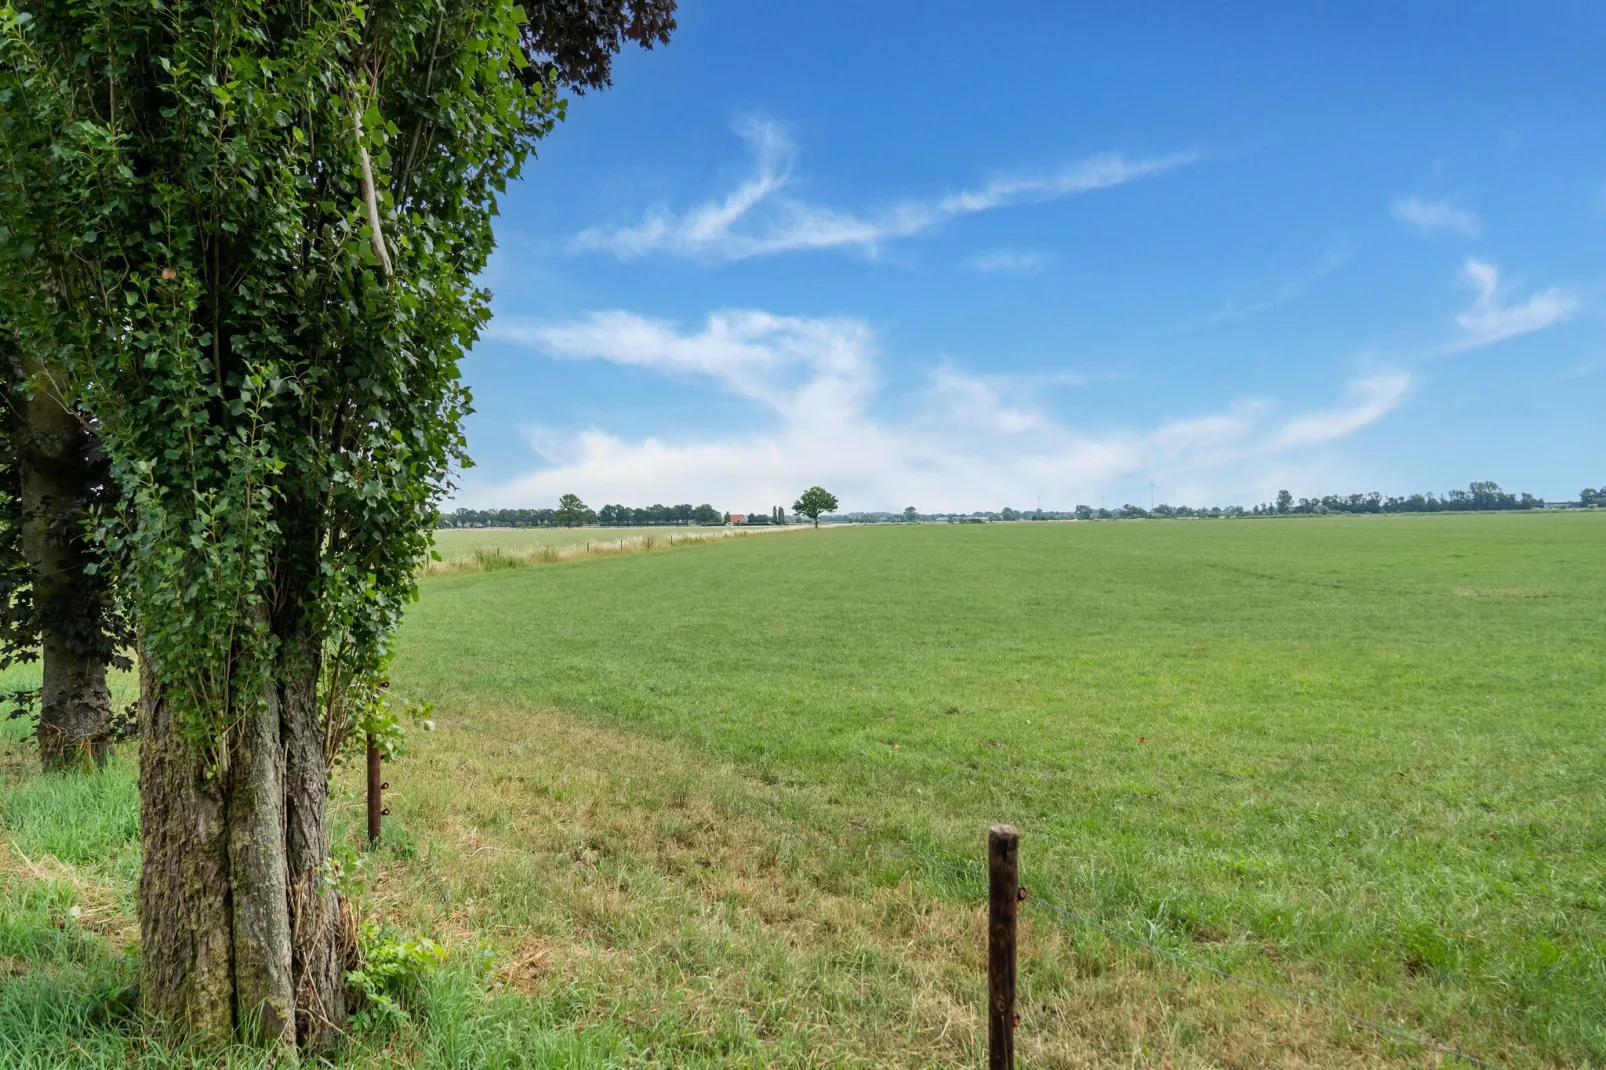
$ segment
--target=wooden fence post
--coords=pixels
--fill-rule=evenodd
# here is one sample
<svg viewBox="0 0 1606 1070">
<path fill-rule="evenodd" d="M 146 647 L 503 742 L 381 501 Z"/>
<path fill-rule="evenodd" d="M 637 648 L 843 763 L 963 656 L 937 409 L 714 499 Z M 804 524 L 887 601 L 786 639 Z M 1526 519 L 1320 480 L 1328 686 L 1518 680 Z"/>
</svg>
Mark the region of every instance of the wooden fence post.
<svg viewBox="0 0 1606 1070">
<path fill-rule="evenodd" d="M 367 789 L 367 821 L 368 841 L 370 848 L 377 846 L 381 835 L 381 826 L 382 804 L 381 753 L 372 733 L 366 735 Z"/>
<path fill-rule="evenodd" d="M 988 1018 L 989 1070 L 1014 1070 L 1013 1036 L 1015 1021 L 1016 970 L 1016 926 L 1019 897 L 1018 847 L 1020 835 L 1013 826 L 999 825 L 989 829 L 988 848 L 989 885 Z"/>
</svg>

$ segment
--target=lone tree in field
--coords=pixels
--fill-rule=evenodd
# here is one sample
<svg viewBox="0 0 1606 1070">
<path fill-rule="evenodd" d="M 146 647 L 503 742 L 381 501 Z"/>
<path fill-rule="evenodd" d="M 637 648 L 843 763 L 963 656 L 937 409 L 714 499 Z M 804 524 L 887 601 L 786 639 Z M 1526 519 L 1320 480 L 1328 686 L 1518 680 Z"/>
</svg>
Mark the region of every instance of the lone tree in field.
<svg viewBox="0 0 1606 1070">
<path fill-rule="evenodd" d="M 839 504 L 837 498 L 821 486 L 813 486 L 804 492 L 794 504 L 793 508 L 794 512 L 811 520 L 816 528 L 819 526 L 819 518 L 821 514 L 837 511 Z"/>
<path fill-rule="evenodd" d="M 341 914 L 329 872 L 328 767 L 377 683 L 452 465 L 464 460 L 460 421 L 469 404 L 456 365 L 489 316 L 488 294 L 473 284 L 491 251 L 496 197 L 560 114 L 556 84 L 606 84 L 605 58 L 626 38 L 650 44 L 673 27 L 669 0 L 580 6 L 555 0 L 443 6 L 432 0 L 381 0 L 369 5 L 216 0 L 201 9 L 128 0 L 36 0 L 26 12 L 0 5 L 0 302 L 19 353 L 50 363 L 63 403 L 92 417 L 121 499 L 118 513 L 100 519 L 141 639 L 141 996 L 149 1012 L 186 1031 L 323 1047 L 345 1024 Z M 597 43 L 566 73 L 567 24 Z"/>
<path fill-rule="evenodd" d="M 561 497 L 555 514 L 556 518 L 564 527 L 571 528 L 585 523 L 591 511 L 577 495 L 570 493 Z"/>
</svg>

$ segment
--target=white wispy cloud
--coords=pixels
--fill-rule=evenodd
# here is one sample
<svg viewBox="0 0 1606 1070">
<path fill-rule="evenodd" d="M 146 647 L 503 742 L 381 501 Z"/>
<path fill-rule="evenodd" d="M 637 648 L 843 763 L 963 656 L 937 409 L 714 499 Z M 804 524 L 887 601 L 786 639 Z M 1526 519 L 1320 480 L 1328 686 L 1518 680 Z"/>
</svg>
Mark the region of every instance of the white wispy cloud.
<svg viewBox="0 0 1606 1070">
<path fill-rule="evenodd" d="M 1469 257 L 1463 265 L 1462 279 L 1475 293 L 1473 304 L 1456 318 L 1462 333 L 1449 347 L 1454 352 L 1484 347 L 1515 337 L 1543 330 L 1565 321 L 1580 309 L 1580 301 L 1576 294 L 1566 288 L 1556 287 L 1535 293 L 1522 303 L 1508 304 L 1503 298 L 1499 272 L 1495 264 Z"/>
<path fill-rule="evenodd" d="M 1413 197 L 1397 200 L 1391 205 L 1391 212 L 1395 218 L 1423 233 L 1450 232 L 1473 238 L 1480 236 L 1483 229 L 1482 220 L 1476 213 L 1446 201 L 1429 201 Z"/>
<path fill-rule="evenodd" d="M 572 249 L 608 252 L 624 260 L 657 253 L 726 262 L 792 251 L 851 248 L 874 256 L 887 241 L 914 236 L 952 218 L 1013 205 L 1038 203 L 1127 183 L 1193 163 L 1201 157 L 1194 151 L 1140 159 L 1117 153 L 1099 155 L 1046 172 L 997 175 L 976 188 L 927 199 L 907 199 L 870 213 L 846 211 L 811 203 L 789 192 L 795 184 L 796 147 L 777 123 L 752 118 L 737 124 L 736 131 L 747 143 L 752 157 L 752 172 L 730 192 L 685 210 L 653 209 L 639 223 L 617 228 L 588 228 L 571 241 Z"/>
<path fill-rule="evenodd" d="M 489 336 L 526 344 L 559 359 L 600 360 L 623 365 L 652 368 L 668 374 L 701 376 L 713 379 L 733 393 L 766 406 L 802 427 L 831 418 L 834 413 L 861 411 L 876 386 L 872 331 L 862 322 L 848 319 L 783 317 L 760 311 L 725 311 L 710 315 L 699 333 L 682 335 L 673 324 L 622 311 L 603 311 L 580 320 L 556 324 L 498 323 Z"/>
<path fill-rule="evenodd" d="M 1411 376 L 1404 371 L 1392 370 L 1354 380 L 1349 385 L 1345 405 L 1332 409 L 1305 414 L 1287 421 L 1273 440 L 1274 447 L 1281 449 L 1317 445 L 1346 436 L 1377 421 L 1399 406 L 1412 384 Z"/>
<path fill-rule="evenodd" d="M 931 429 L 956 428 L 1007 435 L 1016 435 L 1053 430 L 1053 424 L 1025 398 L 1007 398 L 1006 393 L 1010 384 L 998 377 L 987 378 L 966 373 L 950 365 L 944 365 L 934 373 L 927 400 L 926 415 Z"/>
<path fill-rule="evenodd" d="M 1299 463 L 1304 450 L 1337 440 L 1385 417 L 1405 398 L 1412 380 L 1405 372 L 1382 372 L 1353 382 L 1342 405 L 1286 415 L 1269 399 L 1243 398 L 1221 410 L 1154 424 L 1088 431 L 1056 418 L 1042 406 L 1043 388 L 1036 380 L 976 376 L 945 362 L 932 367 L 926 389 L 893 399 L 882 396 L 875 333 L 855 319 L 792 317 L 757 311 L 719 311 L 693 329 L 623 311 L 607 311 L 560 323 L 496 323 L 491 336 L 524 344 L 556 359 L 600 361 L 694 379 L 753 402 L 765 416 L 758 431 L 715 432 L 685 439 L 626 438 L 598 428 L 563 437 L 544 430 L 530 435 L 542 464 L 538 470 L 502 486 L 468 486 L 460 499 L 510 505 L 544 502 L 571 491 L 596 501 L 707 500 L 763 504 L 787 501 L 798 487 L 822 482 L 838 493 L 847 508 L 898 508 L 912 500 L 929 510 L 966 509 L 1012 501 L 1094 502 L 1121 481 L 1153 472 L 1174 488 L 1238 487 L 1274 465 Z"/>
<path fill-rule="evenodd" d="M 973 268 L 984 273 L 1030 275 L 1042 271 L 1050 259 L 1046 254 L 1035 252 L 1024 252 L 1006 249 L 988 251 L 977 256 L 970 262 Z"/>
<path fill-rule="evenodd" d="M 1560 379 L 1566 380 L 1586 377 L 1606 367 L 1606 356 L 1598 356 L 1591 359 L 1586 359 L 1575 363 L 1559 375 Z"/>
<path fill-rule="evenodd" d="M 1255 300 L 1242 303 L 1231 300 L 1218 312 L 1204 321 L 1201 325 L 1210 325 L 1242 318 L 1276 308 L 1298 299 L 1315 284 L 1347 263 L 1351 255 L 1347 244 L 1335 244 L 1327 249 L 1318 260 L 1283 280 L 1275 289 Z"/>
</svg>

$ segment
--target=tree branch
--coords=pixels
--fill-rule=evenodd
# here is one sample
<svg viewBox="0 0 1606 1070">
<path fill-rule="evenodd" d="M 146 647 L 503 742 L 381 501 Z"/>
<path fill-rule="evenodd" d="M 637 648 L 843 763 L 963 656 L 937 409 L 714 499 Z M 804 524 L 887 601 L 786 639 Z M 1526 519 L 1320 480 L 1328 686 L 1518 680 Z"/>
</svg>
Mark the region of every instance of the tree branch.
<svg viewBox="0 0 1606 1070">
<path fill-rule="evenodd" d="M 364 140 L 361 105 L 354 112 L 354 128 L 360 160 L 362 189 L 371 230 L 371 245 L 386 278 L 394 276 L 393 268 L 385 245 L 370 159 Z"/>
</svg>

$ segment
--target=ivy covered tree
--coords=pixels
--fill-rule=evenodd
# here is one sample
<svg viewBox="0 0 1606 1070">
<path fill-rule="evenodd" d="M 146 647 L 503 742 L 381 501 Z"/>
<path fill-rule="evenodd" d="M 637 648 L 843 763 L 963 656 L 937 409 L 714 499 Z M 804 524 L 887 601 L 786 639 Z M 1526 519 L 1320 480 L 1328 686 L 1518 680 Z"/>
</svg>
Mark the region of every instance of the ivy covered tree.
<svg viewBox="0 0 1606 1070">
<path fill-rule="evenodd" d="M 113 718 L 106 681 L 108 665 L 129 666 L 122 650 L 130 640 L 115 606 L 113 569 L 84 529 L 83 520 L 116 497 L 98 444 L 77 413 L 59 397 L 58 384 L 36 354 L 20 354 L 11 340 L 0 362 L 0 389 L 6 409 L 0 416 L 0 668 L 38 660 L 42 667 L 42 686 L 8 692 L 15 717 L 37 712 L 36 737 L 44 767 L 61 768 L 82 761 L 98 764 L 122 722 Z M 612 57 L 627 40 L 649 48 L 667 41 L 675 26 L 676 0 L 522 0 L 526 21 L 521 31 L 525 53 L 534 61 L 523 69 L 525 80 L 550 79 L 577 92 L 610 85 Z"/>
<path fill-rule="evenodd" d="M 488 317 L 488 295 L 472 283 L 489 256 L 497 195 L 559 115 L 564 55 L 545 55 L 541 29 L 514 0 L 455 6 L 427 0 L 316 4 L 221 0 L 199 9 L 129 0 L 12 0 L 0 12 L 0 286 L 18 351 L 52 371 L 69 403 L 93 417 L 122 504 L 100 520 L 103 544 L 118 557 L 141 652 L 141 996 L 150 1012 L 186 1030 L 320 1047 L 337 1035 L 345 1020 L 341 913 L 329 872 L 328 766 L 371 700 L 452 465 L 465 462 L 459 422 L 469 406 L 456 366 Z M 631 9 L 673 6 L 601 4 L 601 18 L 630 27 Z M 576 76 L 583 84 L 607 83 L 592 64 Z"/>
</svg>

